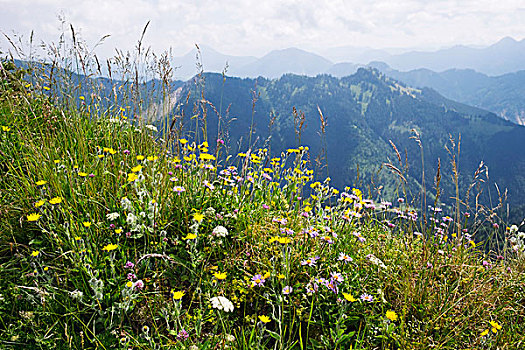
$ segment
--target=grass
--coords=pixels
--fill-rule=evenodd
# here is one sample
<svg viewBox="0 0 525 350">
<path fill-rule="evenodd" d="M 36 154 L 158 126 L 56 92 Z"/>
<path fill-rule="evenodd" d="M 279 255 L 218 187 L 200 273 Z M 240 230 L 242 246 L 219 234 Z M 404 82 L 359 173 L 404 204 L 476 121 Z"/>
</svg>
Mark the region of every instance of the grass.
<svg viewBox="0 0 525 350">
<path fill-rule="evenodd" d="M 426 226 L 413 207 L 401 199 L 393 203 L 368 199 L 356 188 L 334 189 L 328 179 L 316 181 L 308 157 L 308 147 L 286 150 L 276 157 L 264 149 L 247 149 L 245 153 L 224 155 L 224 145 L 197 144 L 179 130 L 169 141 L 160 140 L 154 129 L 135 119 L 127 119 L 120 104 L 103 107 L 72 94 L 49 94 L 62 86 L 27 82 L 18 70 L 2 69 L 0 97 L 0 276 L 0 341 L 2 347 L 26 349 L 219 349 L 515 349 L 523 347 L 525 314 L 524 234 L 517 227 L 493 226 L 493 234 L 506 237 L 501 251 L 489 251 L 473 237 L 479 228 L 466 224 L 465 213 L 444 213 L 433 207 Z M 126 101 L 129 95 L 113 100 Z"/>
</svg>

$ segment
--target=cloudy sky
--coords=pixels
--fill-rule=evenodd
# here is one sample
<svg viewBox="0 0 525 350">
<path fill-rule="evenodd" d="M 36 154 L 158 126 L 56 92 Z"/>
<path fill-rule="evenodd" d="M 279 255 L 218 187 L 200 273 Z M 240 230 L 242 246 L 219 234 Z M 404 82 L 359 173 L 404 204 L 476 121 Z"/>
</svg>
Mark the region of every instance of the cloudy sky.
<svg viewBox="0 0 525 350">
<path fill-rule="evenodd" d="M 451 46 L 456 44 L 477 45 L 489 45 L 506 36 L 510 36 L 518 40 L 525 38 L 525 2 L 521 0 L 293 0 L 98 0 L 83 1 L 63 0 L 0 0 L 0 31 L 12 37 L 14 33 L 27 38 L 32 29 L 38 39 L 49 43 L 58 40 L 62 25 L 59 17 L 64 18 L 67 24 L 71 23 L 87 42 L 93 45 L 105 34 L 111 35 L 98 50 L 99 54 L 105 55 L 113 52 L 115 47 L 125 50 L 132 49 L 147 22 L 151 21 L 146 36 L 146 43 L 156 50 L 172 48 L 175 56 L 183 55 L 196 43 L 208 45 L 226 54 L 262 56 L 270 50 L 294 46 L 319 53 L 330 47 L 347 46 L 365 46 L 374 48 L 397 47 L 430 49 Z M 0 47 L 4 52 L 8 45 L 3 37 L 0 41 Z"/>
</svg>

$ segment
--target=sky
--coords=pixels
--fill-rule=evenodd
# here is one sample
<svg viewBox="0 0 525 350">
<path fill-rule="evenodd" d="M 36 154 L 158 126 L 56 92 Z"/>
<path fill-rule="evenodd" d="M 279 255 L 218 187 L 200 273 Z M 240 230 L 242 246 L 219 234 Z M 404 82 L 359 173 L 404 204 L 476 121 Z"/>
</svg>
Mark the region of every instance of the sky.
<svg viewBox="0 0 525 350">
<path fill-rule="evenodd" d="M 210 46 L 225 54 L 261 56 L 274 49 L 297 47 L 321 54 L 331 47 L 349 46 L 379 48 L 435 49 L 457 45 L 487 46 L 507 36 L 520 40 L 525 38 L 525 1 L 521 0 L 278 0 L 98 0 L 83 1 L 62 0 L 0 0 L 0 31 L 14 40 L 27 40 L 32 30 L 37 42 L 56 43 L 65 27 L 69 36 L 69 24 L 73 25 L 77 33 L 93 48 L 104 35 L 110 35 L 96 50 L 97 54 L 108 57 L 118 48 L 125 51 L 133 49 L 146 24 L 150 20 L 144 43 L 157 52 L 170 49 L 175 56 L 182 56 L 197 44 Z M 0 48 L 4 53 L 10 45 L 2 34 Z"/>
</svg>

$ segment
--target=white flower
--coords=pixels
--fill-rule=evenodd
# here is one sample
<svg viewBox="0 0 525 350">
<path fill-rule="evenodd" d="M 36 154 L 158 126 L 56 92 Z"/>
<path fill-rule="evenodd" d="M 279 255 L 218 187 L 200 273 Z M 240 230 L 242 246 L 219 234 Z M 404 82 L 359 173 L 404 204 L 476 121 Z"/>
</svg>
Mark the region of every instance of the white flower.
<svg viewBox="0 0 525 350">
<path fill-rule="evenodd" d="M 120 215 L 119 213 L 115 212 L 111 213 L 110 213 L 106 215 L 107 220 L 113 221 L 119 217 Z"/>
<path fill-rule="evenodd" d="M 374 255 L 372 254 L 370 254 L 366 256 L 369 261 L 376 265 L 386 269 L 387 268 L 385 264 L 378 258 Z"/>
<path fill-rule="evenodd" d="M 235 336 L 231 335 L 232 334 L 228 334 L 225 336 L 225 340 L 228 342 L 234 342 L 235 340 Z"/>
<path fill-rule="evenodd" d="M 220 296 L 216 297 L 214 297 L 210 299 L 211 304 L 212 302 L 212 307 L 220 310 L 224 310 L 225 312 L 229 312 L 233 311 L 234 307 L 231 301 L 224 297 Z"/>
<path fill-rule="evenodd" d="M 149 125 L 144 126 L 148 129 L 154 132 L 158 132 L 157 126 L 156 128 L 154 125 L 147 124 Z"/>
<path fill-rule="evenodd" d="M 218 225 L 220 226 L 215 227 L 212 232 L 215 235 L 219 237 L 225 237 L 228 235 L 228 231 L 224 226 Z"/>
<path fill-rule="evenodd" d="M 121 200 L 121 205 L 122 209 L 127 211 L 128 210 L 132 207 L 132 203 L 131 202 L 127 197 L 123 197 Z"/>
</svg>

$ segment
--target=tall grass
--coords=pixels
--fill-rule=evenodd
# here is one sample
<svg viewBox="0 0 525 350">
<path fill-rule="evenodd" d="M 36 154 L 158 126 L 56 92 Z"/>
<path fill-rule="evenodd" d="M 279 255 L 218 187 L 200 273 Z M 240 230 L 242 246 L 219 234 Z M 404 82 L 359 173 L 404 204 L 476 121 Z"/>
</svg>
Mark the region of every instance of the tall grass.
<svg viewBox="0 0 525 350">
<path fill-rule="evenodd" d="M 438 193 L 428 215 L 428 224 L 418 219 L 417 205 L 408 202 L 403 175 L 407 170 L 396 148 L 399 166 L 389 165 L 400 180 L 402 199 L 392 202 L 368 200 L 358 188 L 335 189 L 328 179 L 314 179 L 306 145 L 284 151 L 276 158 L 266 149 L 252 149 L 252 139 L 245 152 L 219 157 L 224 144 L 209 145 L 206 138 L 196 140 L 200 128 L 206 135 L 206 102 L 203 95 L 193 134 L 184 135 L 183 126 L 173 129 L 168 121 L 161 136 L 148 124 L 155 116 L 174 120 L 177 113 L 168 55 L 155 56 L 139 42 L 133 54 L 122 53 L 107 62 L 110 84 L 100 85 L 98 61 L 75 35 L 71 42 L 63 41 L 53 50 L 51 65 L 31 65 L 27 75 L 2 63 L 0 112 L 1 222 L 0 272 L 0 341 L 4 347 L 20 348 L 259 349 L 456 349 L 460 348 L 515 349 L 524 345 L 524 234 L 517 225 L 507 228 L 493 216 L 492 232 L 504 232 L 505 246 L 494 252 L 473 239 L 476 225 L 466 232 L 459 193 L 451 218 L 439 208 Z M 151 79 L 162 87 L 160 94 L 152 93 Z M 91 80 L 70 73 L 72 66 Z M 436 192 L 442 174 L 436 175 Z"/>
</svg>

